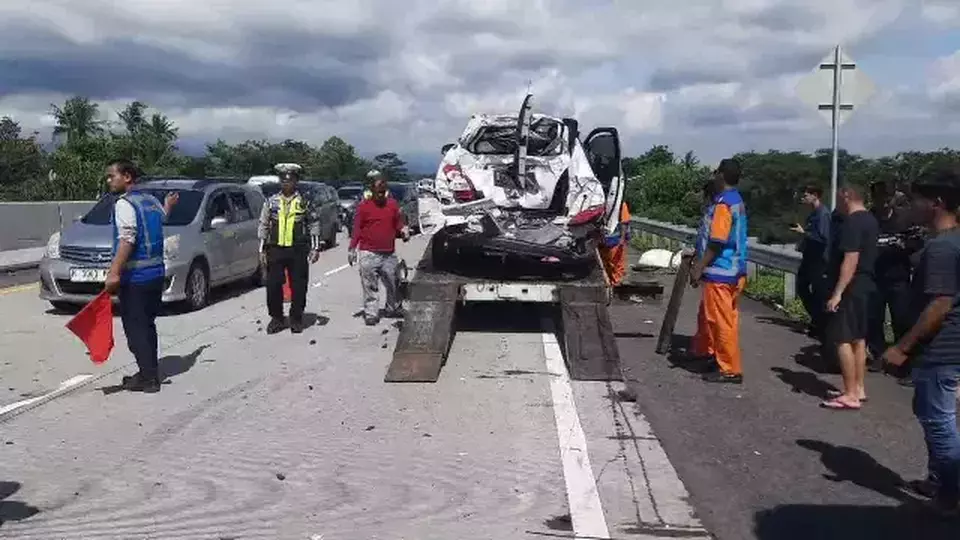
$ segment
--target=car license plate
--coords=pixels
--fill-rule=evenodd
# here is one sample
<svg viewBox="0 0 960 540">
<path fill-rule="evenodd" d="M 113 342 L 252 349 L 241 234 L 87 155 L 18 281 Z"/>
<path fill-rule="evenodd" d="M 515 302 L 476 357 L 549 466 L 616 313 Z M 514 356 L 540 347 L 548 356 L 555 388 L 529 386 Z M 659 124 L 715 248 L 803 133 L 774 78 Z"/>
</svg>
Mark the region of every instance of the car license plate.
<svg viewBox="0 0 960 540">
<path fill-rule="evenodd" d="M 70 281 L 83 283 L 100 282 L 105 282 L 107 274 L 107 269 L 74 268 L 70 272 Z"/>
</svg>

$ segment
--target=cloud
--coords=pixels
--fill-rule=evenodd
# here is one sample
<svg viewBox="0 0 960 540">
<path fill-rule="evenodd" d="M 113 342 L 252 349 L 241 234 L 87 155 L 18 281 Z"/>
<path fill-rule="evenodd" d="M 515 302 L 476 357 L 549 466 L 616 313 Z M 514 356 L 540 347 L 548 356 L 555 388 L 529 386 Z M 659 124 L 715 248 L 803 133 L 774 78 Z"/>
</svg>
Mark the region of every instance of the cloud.
<svg viewBox="0 0 960 540">
<path fill-rule="evenodd" d="M 538 111 L 579 118 L 583 130 L 612 124 L 620 129 L 627 152 L 643 152 L 645 145 L 666 142 L 712 159 L 727 152 L 771 145 L 825 146 L 822 121 L 794 95 L 796 83 L 839 41 L 879 79 L 891 79 L 894 68 L 871 56 L 889 36 L 940 36 L 960 19 L 955 2 L 898 0 L 598 0 L 486 0 L 333 1 L 327 0 L 165 0 L 77 0 L 61 3 L 6 0 L 0 4 L 0 113 L 14 116 L 27 129 L 50 133 L 49 105 L 77 93 L 95 98 L 110 117 L 129 100 L 141 99 L 172 117 L 185 139 L 301 138 L 317 144 L 330 135 L 342 136 L 367 154 L 390 151 L 436 158 L 436 149 L 459 134 L 468 117 L 475 112 L 513 112 L 529 87 L 536 94 Z M 911 143 L 910 132 L 927 119 L 960 106 L 954 49 L 923 52 L 927 75 L 880 91 L 884 103 L 896 105 L 896 112 L 870 104 L 843 131 L 851 147 L 864 152 Z M 952 126 L 923 129 L 923 140 L 951 142 Z"/>
</svg>

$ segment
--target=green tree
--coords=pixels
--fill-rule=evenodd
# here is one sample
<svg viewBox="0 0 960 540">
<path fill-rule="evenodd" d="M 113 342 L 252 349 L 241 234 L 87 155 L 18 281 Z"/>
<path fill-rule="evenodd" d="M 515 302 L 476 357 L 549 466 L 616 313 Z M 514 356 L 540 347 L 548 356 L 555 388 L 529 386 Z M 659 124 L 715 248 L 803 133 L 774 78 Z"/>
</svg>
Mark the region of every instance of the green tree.
<svg viewBox="0 0 960 540">
<path fill-rule="evenodd" d="M 56 123 L 53 130 L 54 135 L 66 137 L 67 144 L 80 143 L 94 137 L 99 137 L 105 133 L 105 122 L 100 118 L 99 105 L 86 97 L 76 96 L 67 100 L 62 106 L 52 105 L 52 114 Z"/>
<path fill-rule="evenodd" d="M 4 198 L 16 198 L 44 175 L 45 156 L 35 134 L 24 139 L 21 134 L 22 130 L 21 125 L 9 117 L 1 117 L 0 122 L 0 194 Z"/>
<path fill-rule="evenodd" d="M 388 179 L 393 182 L 405 182 L 408 178 L 408 171 L 405 162 L 395 153 L 390 152 L 376 155 L 372 162 L 372 167 L 386 174 Z"/>
</svg>

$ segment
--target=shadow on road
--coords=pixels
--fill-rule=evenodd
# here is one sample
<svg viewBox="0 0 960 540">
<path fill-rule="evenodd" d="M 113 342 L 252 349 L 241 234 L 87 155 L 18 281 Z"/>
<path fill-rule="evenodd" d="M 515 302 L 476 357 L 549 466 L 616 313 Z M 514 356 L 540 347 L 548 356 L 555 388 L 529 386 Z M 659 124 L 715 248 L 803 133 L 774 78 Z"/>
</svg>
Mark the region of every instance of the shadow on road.
<svg viewBox="0 0 960 540">
<path fill-rule="evenodd" d="M 814 373 L 806 371 L 796 371 L 780 367 L 772 367 L 771 369 L 781 381 L 788 385 L 794 393 L 802 393 L 816 398 L 825 399 L 829 398 L 829 392 L 837 390 L 835 386 L 821 379 Z"/>
<path fill-rule="evenodd" d="M 755 516 L 755 537 L 759 540 L 842 540 L 864 539 L 881 540 L 922 539 L 927 540 L 952 540 L 957 538 L 958 522 L 939 520 L 927 513 L 918 504 L 905 504 L 896 507 L 836 505 L 785 505 L 759 512 Z"/>
<path fill-rule="evenodd" d="M 769 316 L 763 315 L 754 317 L 756 321 L 765 324 L 770 324 L 783 327 L 800 334 L 806 335 L 807 325 L 804 323 L 792 320 L 782 316 L 773 315 Z"/>
<path fill-rule="evenodd" d="M 674 334 L 671 338 L 669 351 L 667 357 L 668 362 L 672 365 L 672 368 L 678 368 L 696 374 L 701 374 L 711 369 L 711 364 L 702 359 L 692 358 L 690 355 L 690 350 L 692 346 L 692 336 Z"/>
<path fill-rule="evenodd" d="M 304 328 L 310 328 L 316 326 L 326 326 L 330 321 L 329 317 L 310 312 L 304 312 L 303 317 Z"/>
<path fill-rule="evenodd" d="M 203 351 L 211 346 L 210 343 L 199 347 L 191 353 L 186 355 L 171 355 L 165 356 L 159 359 L 159 368 L 162 380 L 164 384 L 169 384 L 169 378 L 178 376 L 187 372 L 194 367 Z M 121 383 L 117 385 L 104 386 L 98 389 L 106 396 L 120 392 L 125 389 Z"/>
<path fill-rule="evenodd" d="M 39 513 L 40 509 L 19 501 L 13 501 L 7 500 L 20 489 L 22 485 L 18 482 L 0 481 L 0 528 L 5 522 L 23 520 Z"/>
<path fill-rule="evenodd" d="M 531 303 L 519 303 L 509 304 L 480 302 L 466 304 L 459 307 L 456 319 L 456 331 L 461 332 L 519 333 L 544 333 L 543 321 L 545 317 L 557 322 L 559 315 L 556 310 L 549 307 Z"/>
<path fill-rule="evenodd" d="M 868 453 L 855 448 L 834 445 L 823 441 L 800 439 L 796 444 L 801 447 L 819 453 L 822 464 L 829 470 L 831 474 L 823 474 L 824 478 L 834 482 L 849 482 L 897 501 L 914 503 L 918 501 L 905 491 L 906 484 L 900 475 L 880 463 Z"/>
<path fill-rule="evenodd" d="M 820 374 L 840 374 L 839 364 L 836 361 L 833 354 L 824 355 L 824 347 L 819 344 L 813 344 L 802 347 L 794 356 L 794 361 L 798 364 Z"/>
</svg>

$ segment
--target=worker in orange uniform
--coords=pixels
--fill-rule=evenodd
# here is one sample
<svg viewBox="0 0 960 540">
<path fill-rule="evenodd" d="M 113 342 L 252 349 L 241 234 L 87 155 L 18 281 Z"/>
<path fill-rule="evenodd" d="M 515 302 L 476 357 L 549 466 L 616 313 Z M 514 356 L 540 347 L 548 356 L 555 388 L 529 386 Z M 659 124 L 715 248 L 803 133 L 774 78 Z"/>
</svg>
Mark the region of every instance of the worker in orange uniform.
<svg viewBox="0 0 960 540">
<path fill-rule="evenodd" d="M 627 203 L 623 202 L 620 209 L 620 218 L 617 226 L 612 234 L 605 237 L 599 248 L 600 257 L 611 286 L 616 286 L 620 284 L 626 274 L 627 245 L 630 239 L 630 215 Z"/>
<path fill-rule="evenodd" d="M 714 186 L 717 191 L 705 212 L 697 239 L 696 258 L 690 273 L 691 286 L 703 285 L 702 298 L 698 315 L 698 327 L 693 346 L 693 355 L 714 359 L 716 368 L 703 375 L 706 382 L 742 384 L 743 377 L 739 341 L 739 320 L 738 299 L 746 284 L 747 266 L 747 220 L 745 203 L 737 187 L 742 172 L 739 161 L 725 158 L 714 172 Z"/>
</svg>

